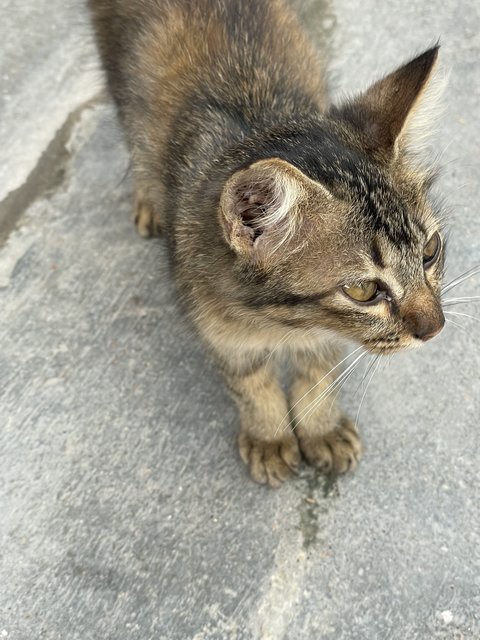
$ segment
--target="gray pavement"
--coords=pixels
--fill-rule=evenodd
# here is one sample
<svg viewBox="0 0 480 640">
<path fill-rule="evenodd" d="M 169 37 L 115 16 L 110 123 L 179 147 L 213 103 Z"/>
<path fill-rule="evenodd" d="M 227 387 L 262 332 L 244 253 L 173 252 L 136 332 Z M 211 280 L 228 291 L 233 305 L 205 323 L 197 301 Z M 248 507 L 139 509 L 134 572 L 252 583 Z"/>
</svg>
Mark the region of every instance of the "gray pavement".
<svg viewBox="0 0 480 640">
<path fill-rule="evenodd" d="M 454 308 L 477 318 L 454 315 L 443 333 L 419 352 L 400 355 L 381 368 L 366 393 L 359 419 L 366 452 L 356 475 L 328 481 L 307 468 L 275 493 L 251 483 L 235 449 L 237 417 L 222 381 L 177 308 L 162 240 L 144 241 L 135 234 L 130 217 L 132 188 L 128 158 L 112 108 L 104 97 L 83 5 L 62 0 L 0 1 L 0 638 L 15 640 L 119 640 L 126 638 L 145 640 L 480 640 L 480 429 L 480 346 L 479 305 Z M 407 1 L 297 0 L 304 21 L 329 58 L 333 93 L 352 92 L 441 36 L 443 63 L 451 74 L 433 146 L 444 168 L 438 187 L 452 213 L 447 279 L 480 262 L 480 167 L 478 162 L 480 91 L 480 7 L 477 0 Z M 355 392 L 364 372 L 359 372 L 343 393 L 345 405 L 355 417 L 364 391 Z M 480 293 L 478 275 L 456 290 L 468 296 Z"/>
</svg>

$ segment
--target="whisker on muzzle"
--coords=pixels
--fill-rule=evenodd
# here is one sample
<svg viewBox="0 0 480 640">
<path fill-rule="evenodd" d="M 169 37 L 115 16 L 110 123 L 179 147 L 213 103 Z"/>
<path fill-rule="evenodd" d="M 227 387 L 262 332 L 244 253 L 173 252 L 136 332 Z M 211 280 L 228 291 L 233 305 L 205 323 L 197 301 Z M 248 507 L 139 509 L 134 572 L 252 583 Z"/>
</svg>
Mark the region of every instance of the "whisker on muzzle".
<svg viewBox="0 0 480 640">
<path fill-rule="evenodd" d="M 463 282 L 468 279 L 479 273 L 480 273 L 480 265 L 477 265 L 462 274 L 442 287 L 442 294 L 443 294 L 455 287 L 456 287 Z"/>
</svg>

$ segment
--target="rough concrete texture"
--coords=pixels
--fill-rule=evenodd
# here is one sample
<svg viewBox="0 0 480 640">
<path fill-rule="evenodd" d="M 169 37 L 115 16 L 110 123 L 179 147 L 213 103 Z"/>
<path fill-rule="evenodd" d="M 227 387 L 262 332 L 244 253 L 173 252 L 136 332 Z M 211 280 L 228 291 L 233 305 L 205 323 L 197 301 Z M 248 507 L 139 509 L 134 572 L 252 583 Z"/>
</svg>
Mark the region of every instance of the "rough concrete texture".
<svg viewBox="0 0 480 640">
<path fill-rule="evenodd" d="M 83 6 L 61 0 L 0 1 L 0 345 L 0 506 L 1 512 L 0 639 L 273 640 L 480 640 L 480 545 L 479 398 L 480 334 L 478 304 L 452 308 L 476 318 L 454 315 L 442 335 L 420 351 L 396 357 L 381 367 L 365 395 L 359 419 L 366 456 L 355 476 L 328 481 L 306 468 L 276 493 L 251 483 L 235 449 L 237 416 L 221 379 L 177 309 L 162 240 L 145 242 L 135 234 L 130 218 L 132 189 L 128 159 L 110 103 L 95 100 L 101 88 Z M 443 62 L 451 75 L 434 145 L 444 168 L 438 186 L 452 211 L 448 279 L 480 263 L 480 168 L 478 162 L 480 91 L 480 9 L 477 0 L 409 1 L 298 0 L 304 22 L 330 59 L 333 91 L 350 93 L 441 36 Z M 345 387 L 344 403 L 355 417 L 364 391 L 356 391 L 365 368 Z M 478 275 L 456 290 L 467 296 L 480 292 Z"/>
</svg>

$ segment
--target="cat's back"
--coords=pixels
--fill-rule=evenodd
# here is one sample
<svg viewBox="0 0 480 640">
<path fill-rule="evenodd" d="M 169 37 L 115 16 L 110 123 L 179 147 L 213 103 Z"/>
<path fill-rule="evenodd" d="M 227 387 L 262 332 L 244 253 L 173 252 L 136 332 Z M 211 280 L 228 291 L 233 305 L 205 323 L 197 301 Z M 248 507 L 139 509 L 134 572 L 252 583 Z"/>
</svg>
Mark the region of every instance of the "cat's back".
<svg viewBox="0 0 480 640">
<path fill-rule="evenodd" d="M 159 100 L 163 112 L 178 108 L 187 97 L 199 99 L 213 97 L 218 103 L 231 102 L 242 104 L 245 109 L 273 108 L 277 104 L 288 110 L 298 109 L 302 101 L 308 101 L 322 107 L 325 99 L 323 75 L 315 53 L 300 27 L 294 14 L 284 0 L 159 0 L 88 0 L 111 90 L 121 107 L 130 100 L 145 101 L 147 108 Z"/>
</svg>

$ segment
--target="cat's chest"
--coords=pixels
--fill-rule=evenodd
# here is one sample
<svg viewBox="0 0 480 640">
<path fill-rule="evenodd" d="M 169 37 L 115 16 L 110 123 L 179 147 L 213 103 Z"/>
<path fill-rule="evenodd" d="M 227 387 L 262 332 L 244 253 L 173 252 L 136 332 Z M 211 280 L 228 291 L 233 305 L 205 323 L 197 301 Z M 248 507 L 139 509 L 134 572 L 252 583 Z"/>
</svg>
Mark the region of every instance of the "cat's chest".
<svg viewBox="0 0 480 640">
<path fill-rule="evenodd" d="M 264 329 L 253 331 L 249 328 L 239 327 L 234 331 L 227 333 L 222 336 L 217 333 L 216 339 L 217 345 L 219 340 L 223 343 L 223 348 L 229 351 L 236 358 L 240 352 L 248 358 L 256 358 L 263 355 L 273 362 L 279 360 L 293 360 L 302 355 L 320 355 L 327 349 L 331 347 L 333 342 L 339 341 L 330 332 L 318 327 L 308 329 L 288 328 L 271 326 Z"/>
</svg>

